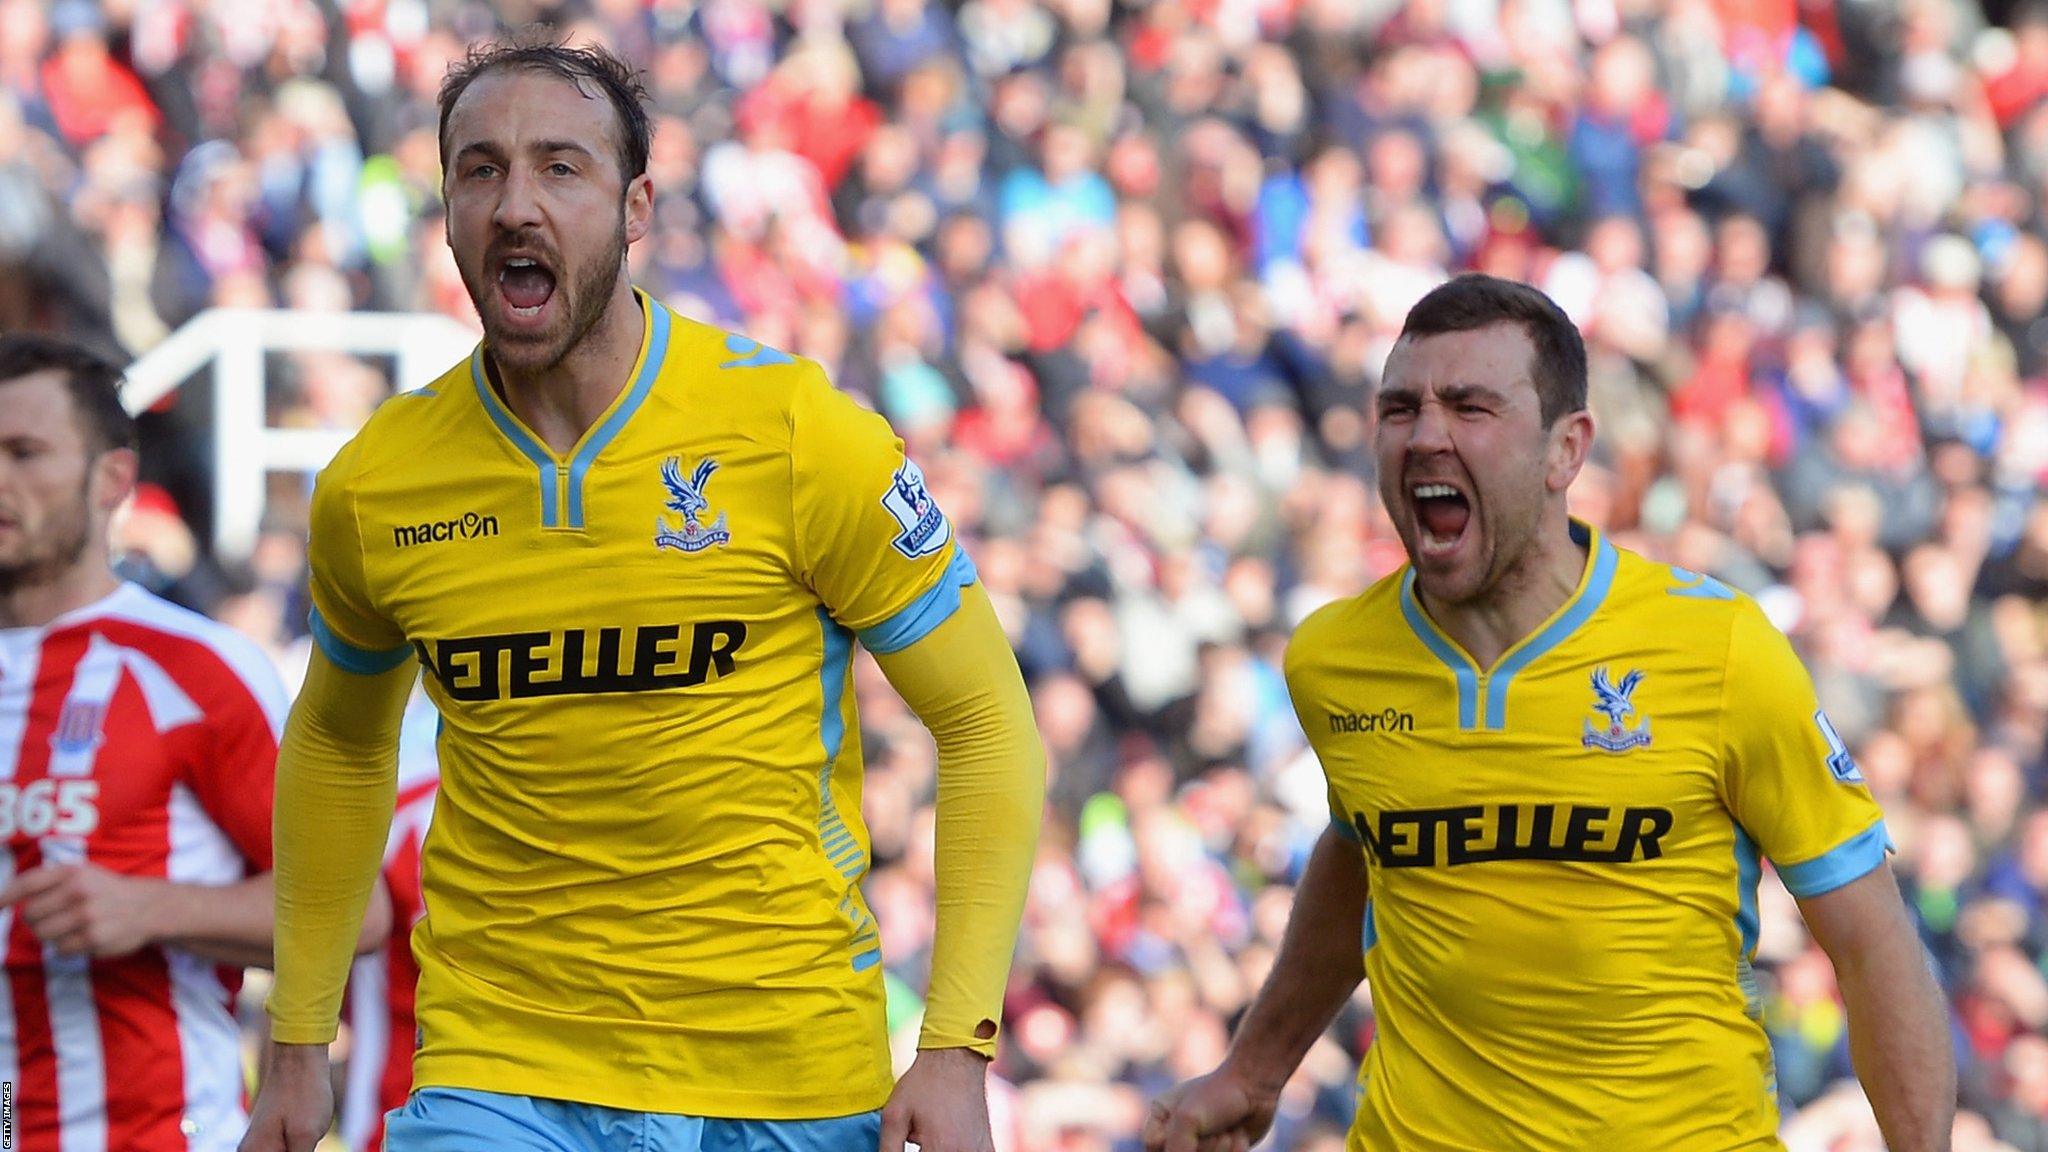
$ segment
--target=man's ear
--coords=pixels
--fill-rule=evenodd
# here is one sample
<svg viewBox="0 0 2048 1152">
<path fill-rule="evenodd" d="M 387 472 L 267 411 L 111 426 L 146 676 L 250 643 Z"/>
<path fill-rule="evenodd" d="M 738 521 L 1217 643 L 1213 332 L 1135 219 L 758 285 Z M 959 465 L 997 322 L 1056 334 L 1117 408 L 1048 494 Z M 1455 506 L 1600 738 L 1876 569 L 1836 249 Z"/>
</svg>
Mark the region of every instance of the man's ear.
<svg viewBox="0 0 2048 1152">
<path fill-rule="evenodd" d="M 1589 410 L 1581 409 L 1562 416 L 1552 428 L 1546 479 L 1547 487 L 1554 492 L 1567 491 L 1589 459 L 1595 432 L 1595 423 Z"/>
<path fill-rule="evenodd" d="M 127 448 L 114 448 L 101 453 L 92 463 L 89 485 L 89 496 L 94 507 L 104 515 L 111 516 L 134 491 L 139 476 L 139 455 L 135 450 Z"/>
<path fill-rule="evenodd" d="M 636 243 L 651 232 L 654 206 L 654 186 L 650 176 L 644 173 L 628 182 L 625 191 L 625 224 L 628 244 Z"/>
</svg>

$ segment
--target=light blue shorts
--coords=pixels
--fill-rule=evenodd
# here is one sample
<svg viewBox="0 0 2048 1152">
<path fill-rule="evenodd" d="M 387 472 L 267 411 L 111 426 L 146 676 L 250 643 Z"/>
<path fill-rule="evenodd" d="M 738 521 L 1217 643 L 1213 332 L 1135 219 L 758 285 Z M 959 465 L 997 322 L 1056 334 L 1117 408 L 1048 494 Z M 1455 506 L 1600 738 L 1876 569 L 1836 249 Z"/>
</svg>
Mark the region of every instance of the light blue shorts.
<svg viewBox="0 0 2048 1152">
<path fill-rule="evenodd" d="M 385 1142 L 386 1152 L 875 1152 L 879 1145 L 880 1111 L 822 1120 L 737 1120 L 630 1111 L 594 1105 L 466 1089 L 428 1088 L 414 1092 L 405 1106 L 387 1115 Z"/>
</svg>

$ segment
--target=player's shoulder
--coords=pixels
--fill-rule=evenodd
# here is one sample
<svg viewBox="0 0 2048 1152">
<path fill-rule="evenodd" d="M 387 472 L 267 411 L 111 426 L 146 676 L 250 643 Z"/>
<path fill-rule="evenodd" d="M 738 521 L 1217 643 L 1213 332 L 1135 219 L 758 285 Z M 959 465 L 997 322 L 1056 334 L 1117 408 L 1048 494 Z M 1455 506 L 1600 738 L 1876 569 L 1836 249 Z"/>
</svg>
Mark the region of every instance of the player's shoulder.
<svg viewBox="0 0 2048 1152">
<path fill-rule="evenodd" d="M 1408 568 L 1404 565 L 1356 595 L 1337 598 L 1310 611 L 1293 630 L 1283 662 L 1288 676 L 1311 673 L 1338 652 L 1385 651 L 1390 647 L 1379 642 L 1389 629 L 1402 626 L 1400 599 Z"/>
<path fill-rule="evenodd" d="M 321 472 L 321 484 L 347 481 L 390 464 L 402 464 L 413 473 L 434 461 L 462 455 L 448 452 L 457 433 L 466 425 L 479 432 L 483 428 L 476 376 L 480 372 L 481 344 L 469 356 L 423 386 L 398 392 L 385 399 Z"/>
<path fill-rule="evenodd" d="M 281 721 L 288 699 L 275 663 L 253 640 L 231 627 L 151 593 L 137 584 L 125 583 L 90 612 L 92 626 L 114 633 L 114 642 L 147 658 L 148 665 L 135 671 L 145 678 L 158 671 L 169 678 L 177 688 L 210 711 L 238 699 L 254 700 L 275 723 Z"/>
<path fill-rule="evenodd" d="M 760 343 L 753 338 L 669 313 L 664 375 L 675 382 L 659 389 L 694 429 L 732 435 L 787 450 L 797 471 L 809 477 L 834 477 L 876 454 L 901 454 L 895 433 L 886 420 L 835 385 L 819 362 Z M 906 484 L 923 484 L 914 465 L 907 465 Z"/>
<path fill-rule="evenodd" d="M 664 392 L 686 397 L 695 419 L 764 420 L 787 424 L 793 411 L 819 390 L 832 391 L 822 367 L 815 361 L 763 343 L 746 335 L 681 315 L 657 302 L 649 301 L 653 327 L 650 339 L 663 343 L 660 372 Z"/>
<path fill-rule="evenodd" d="M 1653 615 L 1679 624 L 1700 623 L 1724 627 L 1742 614 L 1760 611 L 1751 597 L 1712 575 L 1653 559 L 1607 540 L 1603 541 L 1615 557 L 1609 602 L 1631 615 Z"/>
<path fill-rule="evenodd" d="M 1612 544 L 1616 559 L 1607 621 L 1635 634 L 1673 639 L 1689 649 L 1706 649 L 1724 653 L 1761 637 L 1781 635 L 1762 605 L 1749 594 L 1713 576 L 1681 566 L 1655 560 Z"/>
</svg>

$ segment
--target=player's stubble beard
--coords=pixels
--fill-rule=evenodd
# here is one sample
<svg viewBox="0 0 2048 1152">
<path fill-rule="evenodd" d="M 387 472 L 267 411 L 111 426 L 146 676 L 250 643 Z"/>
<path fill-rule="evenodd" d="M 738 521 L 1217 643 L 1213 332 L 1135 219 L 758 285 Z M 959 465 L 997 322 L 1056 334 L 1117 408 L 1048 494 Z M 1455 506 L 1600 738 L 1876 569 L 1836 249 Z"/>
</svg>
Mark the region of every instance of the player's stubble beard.
<svg viewBox="0 0 2048 1152">
<path fill-rule="evenodd" d="M 44 532 L 38 535 L 25 532 L 21 550 L 15 556 L 0 552 L 0 597 L 51 583 L 63 577 L 77 566 L 87 549 L 93 524 L 90 507 L 91 472 L 90 467 L 78 486 L 76 504 L 50 509 L 43 522 Z"/>
<path fill-rule="evenodd" d="M 1469 522 L 1466 529 L 1477 577 L 1467 588 L 1447 588 L 1428 575 L 1421 559 L 1421 526 L 1407 493 L 1412 482 L 1405 467 L 1391 490 L 1383 478 L 1380 495 L 1406 550 L 1420 592 L 1430 600 L 1456 607 L 1477 606 L 1511 594 L 1524 574 L 1520 571 L 1541 531 L 1544 483 L 1540 462 L 1527 479 L 1499 479 L 1486 484 L 1459 458 L 1459 467 L 1470 486 L 1472 496 Z M 1540 433 L 1547 448 L 1550 431 Z"/>
<path fill-rule="evenodd" d="M 486 307 L 486 295 L 496 287 L 485 279 L 491 263 L 487 255 L 475 271 L 457 265 L 483 326 L 490 358 L 496 365 L 522 373 L 545 373 L 558 368 L 605 316 L 611 301 L 613 288 L 624 269 L 628 244 L 624 200 L 620 201 L 611 247 L 588 264 L 581 273 L 576 273 L 561 260 L 556 261 L 568 281 L 557 284 L 556 293 L 568 292 L 566 316 L 560 335 L 555 340 L 507 339 L 503 331 L 494 331 L 493 309 Z"/>
</svg>

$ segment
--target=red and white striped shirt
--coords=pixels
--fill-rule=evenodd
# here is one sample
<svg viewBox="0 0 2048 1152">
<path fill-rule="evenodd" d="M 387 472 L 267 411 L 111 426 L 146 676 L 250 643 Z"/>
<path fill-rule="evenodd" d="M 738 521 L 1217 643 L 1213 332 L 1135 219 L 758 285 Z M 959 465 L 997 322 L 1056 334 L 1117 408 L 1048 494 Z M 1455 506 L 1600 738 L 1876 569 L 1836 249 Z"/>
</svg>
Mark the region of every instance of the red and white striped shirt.
<svg viewBox="0 0 2048 1152">
<path fill-rule="evenodd" d="M 275 757 L 287 701 L 276 671 L 256 645 L 225 627 L 126 584 L 105 598 L 42 627 L 0 630 L 0 834 L 9 849 L 0 862 L 6 879 L 45 863 L 87 861 L 118 873 L 195 884 L 227 884 L 270 868 Z M 30 1152 L 227 1152 L 246 1128 L 239 1033 L 231 1005 L 241 974 L 181 950 L 153 947 L 116 959 L 65 957 L 48 950 L 12 909 L 0 910 L 6 953 L 0 1000 L 0 1076 L 14 1085 L 15 1148 Z"/>
<path fill-rule="evenodd" d="M 385 1115 L 404 1105 L 411 1090 L 416 1037 L 415 992 L 420 973 L 411 951 L 412 930 L 425 912 L 421 890 L 420 860 L 439 782 L 430 757 L 425 760 L 423 772 L 408 772 L 416 759 L 401 755 L 399 791 L 382 874 L 392 901 L 393 929 L 384 949 L 354 961 L 348 988 L 348 1017 L 351 1039 L 341 1113 L 341 1141 L 353 1152 L 382 1152 Z"/>
</svg>

